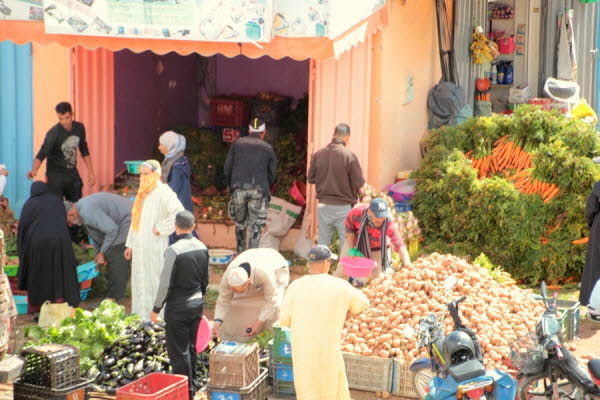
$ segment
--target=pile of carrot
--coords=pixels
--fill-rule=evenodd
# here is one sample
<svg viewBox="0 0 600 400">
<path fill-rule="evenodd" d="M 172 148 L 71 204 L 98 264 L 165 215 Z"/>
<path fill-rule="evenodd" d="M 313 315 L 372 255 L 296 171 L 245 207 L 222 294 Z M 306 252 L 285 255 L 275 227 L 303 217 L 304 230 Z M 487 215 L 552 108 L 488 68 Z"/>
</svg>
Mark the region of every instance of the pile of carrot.
<svg viewBox="0 0 600 400">
<path fill-rule="evenodd" d="M 559 193 L 559 188 L 554 184 L 549 184 L 530 177 L 530 170 L 523 170 L 507 178 L 514 183 L 515 188 L 526 194 L 537 194 L 541 196 L 545 203 L 547 203 Z"/>
<path fill-rule="evenodd" d="M 531 155 L 513 142 L 508 139 L 508 135 L 496 140 L 492 154 L 487 155 L 482 158 L 472 158 L 472 150 L 465 154 L 467 158 L 472 160 L 474 168 L 478 170 L 480 179 L 486 177 L 491 173 L 492 174 L 515 168 L 518 172 L 525 169 L 531 168 L 532 164 Z"/>
</svg>

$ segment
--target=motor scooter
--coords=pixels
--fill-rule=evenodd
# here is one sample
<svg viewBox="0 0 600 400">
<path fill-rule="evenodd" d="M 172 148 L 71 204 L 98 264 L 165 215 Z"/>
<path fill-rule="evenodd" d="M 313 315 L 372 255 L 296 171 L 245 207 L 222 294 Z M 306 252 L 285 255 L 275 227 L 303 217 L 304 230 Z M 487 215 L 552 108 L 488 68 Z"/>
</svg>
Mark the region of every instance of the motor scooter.
<svg viewBox="0 0 600 400">
<path fill-rule="evenodd" d="M 466 299 L 466 295 L 446 304 L 446 309 L 440 319 L 434 313 L 420 321 L 418 328 L 418 338 L 417 347 L 428 347 L 429 356 L 417 360 L 411 364 L 410 369 L 412 373 L 413 386 L 420 398 L 430 400 L 453 399 L 451 398 L 477 400 L 494 396 L 497 399 L 513 400 L 516 390 L 517 382 L 509 375 L 499 370 L 490 371 L 485 369 L 482 352 L 477 338 L 474 332 L 463 324 L 459 314 L 459 304 Z M 449 313 L 454 321 L 454 330 L 445 336 L 443 331 L 444 321 Z M 453 275 L 444 280 L 444 288 L 447 294 L 456 285 L 457 280 Z M 414 328 L 407 326 L 404 331 L 404 335 L 408 337 L 414 336 Z"/>
</svg>

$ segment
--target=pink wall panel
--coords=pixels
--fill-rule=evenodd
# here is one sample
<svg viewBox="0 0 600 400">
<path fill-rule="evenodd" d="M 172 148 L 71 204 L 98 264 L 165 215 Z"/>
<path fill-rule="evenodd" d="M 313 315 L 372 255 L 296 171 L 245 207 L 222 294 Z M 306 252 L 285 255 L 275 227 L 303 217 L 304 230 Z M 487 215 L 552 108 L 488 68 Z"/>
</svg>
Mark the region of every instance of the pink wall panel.
<svg viewBox="0 0 600 400">
<path fill-rule="evenodd" d="M 83 165 L 79 169 L 84 183 L 84 195 L 88 195 L 97 191 L 105 189 L 106 185 L 113 184 L 114 174 L 114 75 L 113 52 L 102 48 L 88 50 L 81 47 L 72 49 L 73 82 L 72 95 L 75 118 L 86 126 L 87 138 L 96 179 L 96 186 L 91 188 L 88 182 L 88 172 L 82 160 L 78 161 Z"/>
<path fill-rule="evenodd" d="M 359 158 L 365 177 L 368 172 L 370 104 L 371 98 L 371 61 L 372 57 L 371 46 L 372 39 L 370 35 L 366 40 L 341 55 L 339 59 L 334 59 L 322 62 L 318 61 L 311 61 L 311 80 L 309 100 L 309 128 L 308 151 L 309 156 L 330 142 L 332 137 L 335 126 L 339 123 L 348 123 L 352 133 L 349 147 Z M 309 230 L 309 237 L 315 236 L 316 230 L 316 201 L 314 185 L 308 185 L 307 193 L 308 199 L 306 214 L 310 221 Z"/>
</svg>

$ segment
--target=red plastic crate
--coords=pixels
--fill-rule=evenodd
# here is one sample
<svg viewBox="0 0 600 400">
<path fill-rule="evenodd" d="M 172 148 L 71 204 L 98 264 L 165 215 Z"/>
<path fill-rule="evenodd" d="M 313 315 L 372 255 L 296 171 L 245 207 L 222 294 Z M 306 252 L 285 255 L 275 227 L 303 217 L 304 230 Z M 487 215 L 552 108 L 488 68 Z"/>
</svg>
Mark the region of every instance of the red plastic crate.
<svg viewBox="0 0 600 400">
<path fill-rule="evenodd" d="M 188 378 L 186 376 L 160 373 L 152 373 L 116 390 L 116 400 L 138 400 L 142 399 L 151 400 L 189 400 Z"/>
<path fill-rule="evenodd" d="M 210 124 L 214 126 L 227 127 L 242 127 L 247 125 L 249 121 L 248 111 L 248 107 L 244 99 L 224 97 L 213 97 L 210 102 Z"/>
</svg>

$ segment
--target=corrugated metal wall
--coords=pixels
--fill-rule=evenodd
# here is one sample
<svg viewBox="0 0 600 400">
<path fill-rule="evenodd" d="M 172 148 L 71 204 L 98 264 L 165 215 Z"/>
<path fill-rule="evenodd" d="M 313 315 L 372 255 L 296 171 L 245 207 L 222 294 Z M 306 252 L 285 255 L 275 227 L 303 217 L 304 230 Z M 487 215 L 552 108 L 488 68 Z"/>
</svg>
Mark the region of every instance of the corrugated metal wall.
<svg viewBox="0 0 600 400">
<path fill-rule="evenodd" d="M 540 76 L 540 94 L 547 78 L 556 76 L 556 51 L 558 35 L 557 15 L 564 10 L 564 4 L 569 9 L 574 9 L 573 21 L 577 60 L 577 81 L 581 87 L 581 96 L 587 100 L 589 104 L 594 104 L 595 98 L 596 66 L 596 57 L 598 25 L 598 3 L 582 3 L 578 0 L 567 0 L 565 1 L 544 1 L 543 16 L 542 48 L 543 48 Z"/>
<path fill-rule="evenodd" d="M 86 126 L 87 139 L 97 183 L 94 189 L 88 185 L 87 169 L 84 165 L 83 160 L 79 160 L 79 170 L 84 182 L 84 196 L 103 189 L 114 182 L 114 115 L 115 111 L 114 100 L 114 74 L 113 51 L 102 49 L 89 50 L 79 47 L 72 50 L 73 78 L 73 103 L 75 118 Z"/>
<path fill-rule="evenodd" d="M 475 81 L 478 76 L 478 69 L 481 68 L 471 62 L 470 52 L 469 48 L 474 27 L 482 26 L 485 30 L 487 14 L 487 0 L 461 0 L 455 2 L 454 21 L 455 32 L 454 33 L 454 44 L 456 57 L 456 64 L 459 80 L 459 85 L 464 91 L 469 104 L 474 105 L 474 99 Z"/>
<path fill-rule="evenodd" d="M 330 142 L 336 125 L 340 123 L 347 123 L 350 127 L 352 132 L 351 141 L 349 147 L 358 157 L 365 177 L 368 175 L 369 131 L 371 87 L 372 37 L 369 35 L 365 42 L 359 44 L 341 55 L 337 60 L 333 59 L 323 62 L 311 60 L 311 75 L 309 91 L 309 121 L 308 144 L 307 152 L 309 156 Z M 309 217 L 311 222 L 310 229 L 311 237 L 316 231 L 316 201 L 314 185 L 308 185 L 307 192 L 308 201 L 305 218 Z"/>
<path fill-rule="evenodd" d="M 4 195 L 11 201 L 11 207 L 18 215 L 24 203 L 29 196 L 31 182 L 26 179 L 26 173 L 31 168 L 33 156 L 32 79 L 32 65 L 31 44 L 16 45 L 11 42 L 6 41 L 0 43 L 0 163 L 6 164 L 9 174 L 7 186 Z"/>
</svg>

